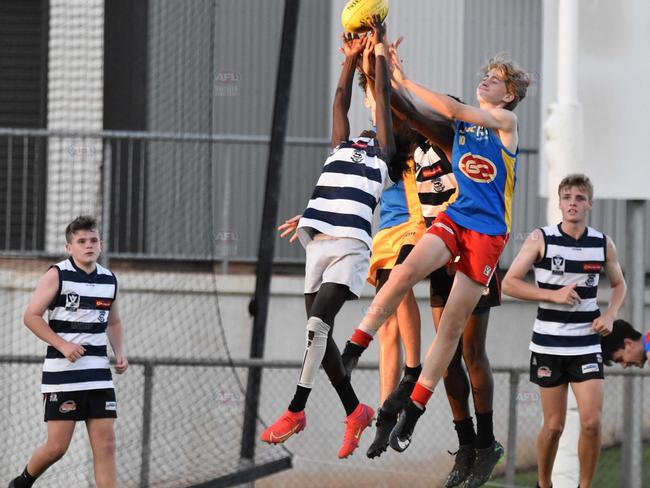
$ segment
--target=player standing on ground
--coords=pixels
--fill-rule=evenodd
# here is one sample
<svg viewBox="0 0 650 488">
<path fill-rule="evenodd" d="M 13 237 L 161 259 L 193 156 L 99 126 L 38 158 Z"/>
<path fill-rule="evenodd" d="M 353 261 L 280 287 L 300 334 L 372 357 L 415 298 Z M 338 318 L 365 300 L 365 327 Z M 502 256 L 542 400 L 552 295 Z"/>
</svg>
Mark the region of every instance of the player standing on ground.
<svg viewBox="0 0 650 488">
<path fill-rule="evenodd" d="M 332 139 L 332 153 L 327 160 L 307 208 L 301 218 L 295 217 L 279 227 L 286 235 L 296 228 L 298 236 L 306 249 L 305 298 L 308 317 L 306 347 L 301 373 L 294 397 L 288 408 L 277 421 L 262 433 L 261 440 L 271 443 L 282 443 L 306 426 L 304 409 L 313 385 L 317 369 L 321 364 L 338 394 L 347 414 L 345 436 L 337 456 L 344 458 L 352 454 L 358 445 L 361 432 L 370 425 L 374 412 L 369 406 L 360 403 L 343 366 L 340 353 L 332 337 L 334 318 L 345 302 L 360 295 L 368 270 L 371 239 L 371 222 L 373 211 L 384 188 L 399 180 L 405 168 L 405 161 L 396 161 L 394 156 L 396 152 L 390 110 L 390 88 L 384 41 L 385 27 L 376 17 L 372 23 L 373 37 L 345 37 L 343 50 L 345 58 L 334 101 Z M 363 132 L 360 137 L 350 140 L 348 115 L 354 74 L 358 59 L 366 42 L 372 42 L 376 58 L 376 110 L 377 132 Z"/>
<path fill-rule="evenodd" d="M 38 337 L 49 345 L 43 369 L 41 390 L 44 396 L 45 420 L 47 424 L 47 441 L 35 450 L 23 472 L 9 484 L 9 488 L 30 488 L 38 477 L 63 456 L 68 449 L 77 421 L 85 421 L 92 450 L 95 479 L 97 488 L 115 488 L 116 481 L 114 421 L 116 417 L 116 400 L 107 353 L 107 341 L 111 344 L 116 360 L 115 372 L 121 374 L 127 370 L 128 363 L 123 351 L 121 323 L 117 307 L 117 281 L 113 273 L 97 263 L 102 248 L 96 222 L 93 217 L 79 216 L 66 227 L 66 250 L 71 256 L 51 267 L 39 281 L 24 316 L 25 325 Z M 43 320 L 43 314 L 49 309 L 49 324 Z"/>
<path fill-rule="evenodd" d="M 531 342 L 530 381 L 539 385 L 544 421 L 537 440 L 538 486 L 544 488 L 552 487 L 551 474 L 566 416 L 568 387 L 570 383 L 576 399 L 581 424 L 578 451 L 580 466 L 580 488 L 591 488 L 601 445 L 601 415 L 603 400 L 603 358 L 601 354 L 601 337 L 609 334 L 625 296 L 626 286 L 613 241 L 599 231 L 587 226 L 588 215 L 592 207 L 593 188 L 588 176 L 576 174 L 564 177 L 558 188 L 562 223 L 534 230 L 526 240 L 504 279 L 503 286 L 504 293 L 523 300 L 540 301 Z M 597 302 L 598 274 L 604 270 L 607 275 L 612 291 L 608 309 L 601 315 Z M 537 286 L 526 282 L 523 278 L 533 266 Z"/>
</svg>

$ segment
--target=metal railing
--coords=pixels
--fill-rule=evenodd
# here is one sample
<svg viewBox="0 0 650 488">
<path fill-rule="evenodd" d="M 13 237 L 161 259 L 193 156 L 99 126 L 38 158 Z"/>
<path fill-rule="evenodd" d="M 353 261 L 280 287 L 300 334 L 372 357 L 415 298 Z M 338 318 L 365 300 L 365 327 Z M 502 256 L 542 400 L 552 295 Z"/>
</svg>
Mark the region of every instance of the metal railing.
<svg viewBox="0 0 650 488">
<path fill-rule="evenodd" d="M 60 228 L 79 212 L 92 212 L 103 219 L 102 230 L 107 256 L 131 259 L 230 262 L 255 262 L 261 213 L 262 174 L 259 170 L 266 164 L 266 151 L 270 140 L 268 136 L 120 131 L 83 131 L 0 128 L 0 180 L 6 181 L 6 195 L 0 202 L 0 248 L 6 256 L 54 256 L 61 247 Z M 286 179 L 281 196 L 280 216 L 295 215 L 305 206 L 331 142 L 324 138 L 287 137 L 284 175 Z M 536 184 L 536 150 L 523 149 L 519 192 L 527 203 L 515 225 L 526 227 L 537 225 L 539 206 Z M 276 263 L 304 263 L 302 249 L 279 239 L 276 245 Z M 512 232 L 525 232 L 528 228 L 517 228 Z"/>
<path fill-rule="evenodd" d="M 157 358 L 134 357 L 129 359 L 130 365 L 143 367 L 144 380 L 142 390 L 142 418 L 139 481 L 137 486 L 144 487 L 150 486 L 150 469 L 153 452 L 152 445 L 153 394 L 156 369 L 162 367 L 231 369 L 233 374 L 237 374 L 236 370 L 260 367 L 268 372 L 262 388 L 275 389 L 278 385 L 276 377 L 274 382 L 267 376 L 276 370 L 286 370 L 299 371 L 302 363 L 294 361 L 237 359 L 231 361 L 227 359 L 201 359 Z M 528 405 L 528 393 L 522 398 L 520 384 L 522 377 L 527 375 L 529 368 L 492 368 L 495 376 L 507 376 L 507 398 L 499 397 L 495 391 L 495 417 L 497 411 L 507 412 L 506 431 L 507 449 L 504 477 L 505 486 L 516 486 L 515 479 L 522 466 L 518 466 L 517 453 L 521 451 L 518 445 L 521 435 L 518 431 L 518 425 L 522 420 L 519 410 L 521 405 Z M 0 365 L 15 364 L 29 365 L 40 364 L 43 357 L 35 356 L 5 356 L 0 356 Z M 637 377 L 648 378 L 650 373 L 645 371 L 624 371 L 618 370 L 608 370 L 607 377 L 629 379 Z M 359 372 L 371 373 L 376 379 L 377 364 L 360 363 L 358 367 Z M 631 441 L 628 436 L 622 435 L 622 449 L 642 449 L 642 446 L 626 445 Z M 612 404 L 623 397 L 616 395 L 607 395 L 608 383 L 606 379 L 606 403 Z M 223 400 L 243 399 L 243 390 L 238 393 L 232 392 L 232 398 Z M 528 436 L 540 426 L 536 421 L 535 425 L 527 425 Z M 292 476 L 286 472 L 283 484 Z M 227 434 L 216 432 L 217 436 Z M 341 481 L 332 482 L 333 486 Z M 227 435 L 236 435 L 229 431 Z M 369 393 L 364 390 L 364 397 Z M 327 476 L 337 477 L 331 473 Z M 286 381 L 281 382 L 285 386 Z"/>
</svg>

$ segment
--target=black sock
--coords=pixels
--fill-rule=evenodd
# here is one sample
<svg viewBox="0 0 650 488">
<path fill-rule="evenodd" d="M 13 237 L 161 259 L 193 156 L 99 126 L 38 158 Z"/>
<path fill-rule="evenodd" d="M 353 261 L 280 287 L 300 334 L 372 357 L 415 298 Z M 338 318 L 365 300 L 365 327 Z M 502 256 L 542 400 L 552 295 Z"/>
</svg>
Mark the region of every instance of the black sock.
<svg viewBox="0 0 650 488">
<path fill-rule="evenodd" d="M 347 341 L 343 351 L 340 355 L 345 356 L 360 357 L 366 348 L 362 346 L 356 344 L 350 341 Z"/>
<path fill-rule="evenodd" d="M 485 413 L 476 413 L 477 427 L 477 433 L 475 445 L 476 449 L 483 449 L 492 446 L 495 440 L 493 432 L 493 412 L 490 411 Z"/>
<path fill-rule="evenodd" d="M 458 437 L 459 445 L 473 445 L 476 439 L 476 435 L 473 422 L 472 417 L 467 418 L 459 421 L 453 421 L 456 432 Z"/>
<path fill-rule="evenodd" d="M 27 470 L 27 467 L 25 467 L 23 473 L 18 477 L 14 481 L 14 488 L 31 488 L 33 484 L 37 478 L 30 475 Z"/>
<path fill-rule="evenodd" d="M 350 415 L 357 407 L 359 405 L 359 401 L 353 389 L 349 379 L 345 377 L 345 379 L 338 383 L 333 385 L 346 411 L 346 415 Z"/>
<path fill-rule="evenodd" d="M 297 413 L 304 410 L 308 397 L 312 389 L 298 385 L 294 396 L 288 408 L 288 410 L 292 412 Z"/>
<path fill-rule="evenodd" d="M 414 367 L 410 367 L 405 365 L 404 370 L 404 378 L 409 380 L 410 381 L 416 382 L 420 375 L 422 370 L 422 368 L 421 364 L 418 364 L 418 365 Z"/>
</svg>

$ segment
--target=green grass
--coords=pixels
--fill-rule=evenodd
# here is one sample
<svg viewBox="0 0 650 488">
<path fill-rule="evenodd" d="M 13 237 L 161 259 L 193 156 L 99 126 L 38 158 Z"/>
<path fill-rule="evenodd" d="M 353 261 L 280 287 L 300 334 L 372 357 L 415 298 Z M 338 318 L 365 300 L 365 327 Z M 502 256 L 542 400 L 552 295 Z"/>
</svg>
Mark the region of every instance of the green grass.
<svg viewBox="0 0 650 488">
<path fill-rule="evenodd" d="M 622 450 L 620 446 L 606 448 L 602 450 L 596 471 L 593 486 L 595 488 L 612 488 L 622 486 L 620 481 L 621 473 L 621 460 Z M 515 479 L 515 485 L 519 487 L 535 487 L 537 476 L 536 470 L 517 472 Z M 643 471 L 642 486 L 646 487 L 650 487 L 650 442 L 645 442 L 643 456 Z M 495 478 L 491 481 L 496 485 L 500 484 L 505 485 L 505 478 Z"/>
</svg>

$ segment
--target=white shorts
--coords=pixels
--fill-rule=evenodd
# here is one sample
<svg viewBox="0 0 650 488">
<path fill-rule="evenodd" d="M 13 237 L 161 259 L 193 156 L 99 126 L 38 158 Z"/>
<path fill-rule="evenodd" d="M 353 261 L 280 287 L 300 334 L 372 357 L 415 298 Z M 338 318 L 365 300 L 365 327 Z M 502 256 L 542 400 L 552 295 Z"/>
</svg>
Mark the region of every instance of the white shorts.
<svg viewBox="0 0 650 488">
<path fill-rule="evenodd" d="M 351 238 L 323 238 L 310 241 L 306 247 L 305 285 L 304 294 L 315 293 L 319 290 L 322 283 L 336 283 L 346 285 L 354 296 L 359 297 L 365 283 L 369 267 L 370 257 L 370 251 L 365 243 L 357 239 Z"/>
</svg>

